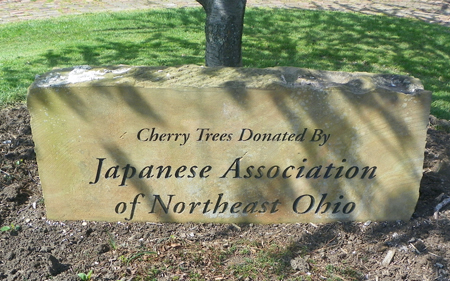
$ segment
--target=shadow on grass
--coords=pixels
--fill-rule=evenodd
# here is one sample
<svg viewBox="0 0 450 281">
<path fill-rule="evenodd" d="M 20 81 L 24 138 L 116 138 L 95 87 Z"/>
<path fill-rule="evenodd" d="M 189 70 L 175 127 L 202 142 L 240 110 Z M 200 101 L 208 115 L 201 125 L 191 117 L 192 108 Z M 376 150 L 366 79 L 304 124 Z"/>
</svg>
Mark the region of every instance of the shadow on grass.
<svg viewBox="0 0 450 281">
<path fill-rule="evenodd" d="M 352 13 L 292 10 L 281 10 L 250 10 L 246 15 L 246 26 L 244 32 L 244 48 L 243 57 L 245 66 L 256 67 L 284 66 L 285 65 L 325 70 L 407 74 L 421 79 L 426 89 L 435 92 L 450 93 L 450 76 L 447 70 L 450 65 L 450 44 L 447 39 L 450 32 L 449 28 L 425 23 L 410 19 L 381 16 L 370 16 Z M 439 107 L 433 106 L 432 113 L 437 114 L 443 118 L 450 119 L 450 113 L 439 111 Z M 435 97 L 435 101 L 440 101 L 442 97 Z"/>
<path fill-rule="evenodd" d="M 448 103 L 445 97 L 450 93 L 450 57 L 449 28 L 425 23 L 412 19 L 398 18 L 383 16 L 371 16 L 354 13 L 349 13 L 285 9 L 250 9 L 246 11 L 243 42 L 243 62 L 245 67 L 293 66 L 325 70 L 405 74 L 414 76 L 422 80 L 427 90 L 444 93 L 435 97 L 431 112 L 443 118 L 450 119 L 450 113 L 440 110 L 439 103 Z M 54 67 L 65 67 L 84 64 L 95 65 L 112 65 L 116 64 L 168 66 L 204 63 L 204 12 L 200 9 L 154 10 L 132 14 L 110 14 L 115 24 L 100 24 L 95 30 L 86 30 L 89 34 L 86 40 L 69 43 L 60 49 L 54 48 L 46 50 L 29 63 L 33 66 L 27 69 L 12 69 L 4 65 L 1 72 L 7 88 L 19 85 L 24 88 L 28 87 L 36 74 Z M 59 37 L 71 35 L 69 30 L 49 36 Z M 21 73 L 19 82 L 15 76 L 16 71 Z"/>
</svg>

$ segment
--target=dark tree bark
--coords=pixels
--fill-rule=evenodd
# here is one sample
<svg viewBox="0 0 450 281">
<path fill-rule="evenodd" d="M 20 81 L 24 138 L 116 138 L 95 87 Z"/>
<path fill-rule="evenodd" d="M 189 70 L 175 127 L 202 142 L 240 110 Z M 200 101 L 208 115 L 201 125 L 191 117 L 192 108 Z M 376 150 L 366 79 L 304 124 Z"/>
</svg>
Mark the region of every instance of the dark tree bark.
<svg viewBox="0 0 450 281">
<path fill-rule="evenodd" d="M 197 0 L 203 7 L 207 15 L 205 27 L 206 41 L 206 49 L 205 60 L 206 66 L 225 66 L 236 67 L 242 65 L 241 47 L 243 27 L 246 0 Z"/>
</svg>

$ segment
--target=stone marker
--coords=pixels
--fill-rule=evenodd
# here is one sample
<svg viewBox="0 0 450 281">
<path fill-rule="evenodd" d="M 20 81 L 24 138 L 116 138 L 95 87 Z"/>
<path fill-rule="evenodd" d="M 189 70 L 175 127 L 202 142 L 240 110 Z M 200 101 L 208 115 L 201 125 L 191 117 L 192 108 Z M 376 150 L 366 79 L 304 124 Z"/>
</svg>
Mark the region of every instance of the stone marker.
<svg viewBox="0 0 450 281">
<path fill-rule="evenodd" d="M 29 90 L 28 100 L 40 176 L 49 220 L 155 221 L 168 222 L 276 223 L 385 220 L 409 219 L 418 200 L 431 95 L 416 78 L 381 74 L 332 72 L 293 68 L 248 69 L 244 68 L 206 68 L 195 66 L 183 66 L 178 68 L 121 66 L 101 69 L 82 66 L 69 69 L 55 70 L 37 78 Z"/>
</svg>

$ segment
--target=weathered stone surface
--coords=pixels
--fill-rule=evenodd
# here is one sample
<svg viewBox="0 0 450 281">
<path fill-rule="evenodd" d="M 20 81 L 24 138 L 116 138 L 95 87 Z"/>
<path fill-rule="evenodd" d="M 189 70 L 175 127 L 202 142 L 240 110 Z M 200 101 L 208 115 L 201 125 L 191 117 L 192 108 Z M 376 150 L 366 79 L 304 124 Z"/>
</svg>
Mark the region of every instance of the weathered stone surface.
<svg viewBox="0 0 450 281">
<path fill-rule="evenodd" d="M 48 218 L 60 220 L 154 221 L 239 222 L 261 223 L 387 220 L 408 219 L 414 211 L 419 192 L 431 93 L 424 90 L 419 80 L 410 77 L 362 73 L 329 72 L 295 68 L 246 69 L 238 68 L 205 68 L 194 66 L 183 66 L 178 68 L 121 66 L 104 69 L 81 67 L 53 71 L 38 78 L 29 90 L 28 104 L 32 119 L 32 129 Z"/>
</svg>

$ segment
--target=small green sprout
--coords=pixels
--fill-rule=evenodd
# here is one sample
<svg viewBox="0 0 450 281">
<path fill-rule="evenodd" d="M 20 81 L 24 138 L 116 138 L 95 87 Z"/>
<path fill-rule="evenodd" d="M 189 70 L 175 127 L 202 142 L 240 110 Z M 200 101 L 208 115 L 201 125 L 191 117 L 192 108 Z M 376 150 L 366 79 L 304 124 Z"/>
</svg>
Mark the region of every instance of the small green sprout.
<svg viewBox="0 0 450 281">
<path fill-rule="evenodd" d="M 116 240 L 113 234 L 111 234 L 107 229 L 106 231 L 109 237 L 109 243 L 112 249 L 115 250 L 118 248 L 116 241 Z"/>
<path fill-rule="evenodd" d="M 146 255 L 157 254 L 156 252 L 144 251 L 142 251 L 129 256 L 130 257 L 126 257 L 123 255 L 119 256 L 119 260 L 128 266 L 132 261 L 142 256 Z"/>
<path fill-rule="evenodd" d="M 79 273 L 77 274 L 78 276 L 83 281 L 89 281 L 91 278 L 91 276 L 93 272 L 93 270 L 90 270 L 87 274 L 83 273 Z"/>
<path fill-rule="evenodd" d="M 9 231 L 20 231 L 21 229 L 21 227 L 17 225 L 14 225 L 12 222 L 10 225 L 1 227 L 0 230 L 0 231 L 4 232 Z"/>
</svg>

